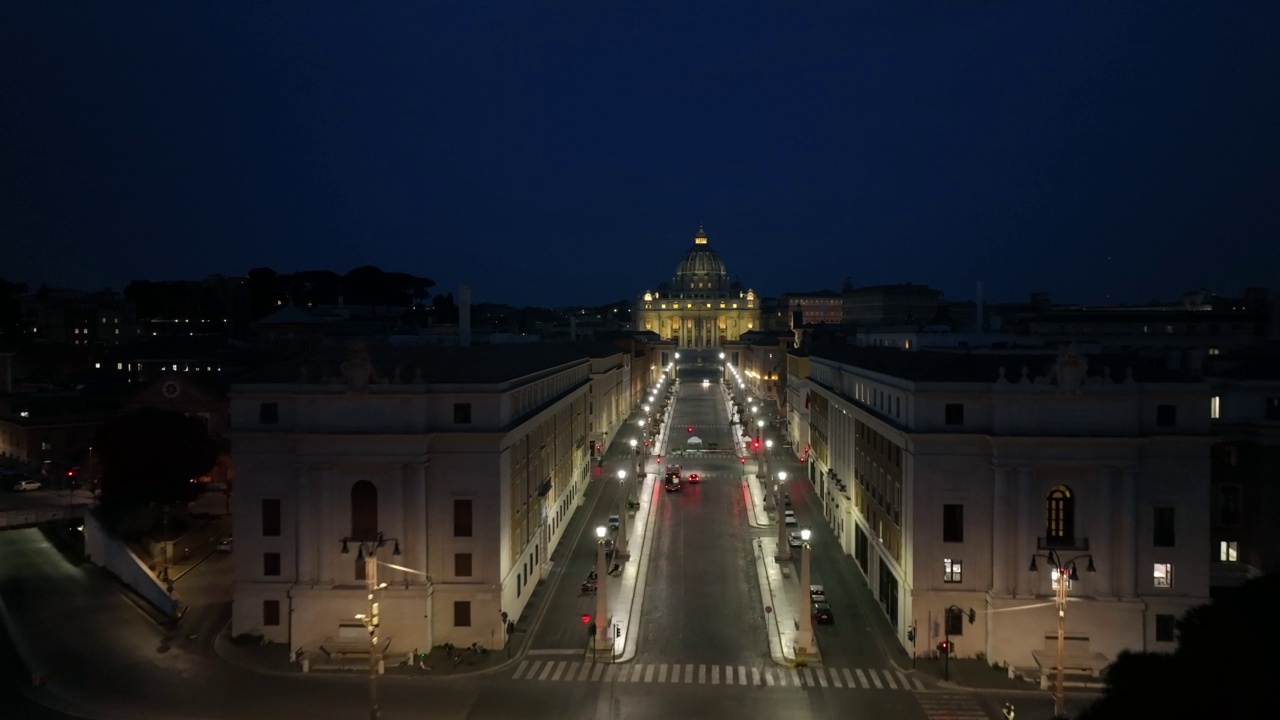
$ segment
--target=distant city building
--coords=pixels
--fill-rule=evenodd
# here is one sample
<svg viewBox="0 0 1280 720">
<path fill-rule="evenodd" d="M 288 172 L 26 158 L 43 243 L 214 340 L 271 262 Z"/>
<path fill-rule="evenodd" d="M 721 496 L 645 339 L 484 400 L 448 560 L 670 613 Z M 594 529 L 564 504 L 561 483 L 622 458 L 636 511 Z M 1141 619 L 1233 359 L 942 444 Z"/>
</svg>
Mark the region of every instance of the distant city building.
<svg viewBox="0 0 1280 720">
<path fill-rule="evenodd" d="M 931 322 L 936 318 L 943 296 L 941 292 L 922 285 L 910 283 L 874 286 L 849 289 L 843 293 L 844 313 L 844 323 L 855 325 L 878 325 Z"/>
<path fill-rule="evenodd" d="M 621 349 L 569 343 L 448 347 L 353 346 L 346 352 L 331 350 L 251 376 L 231 390 L 231 426 L 238 478 L 235 500 L 236 573 L 232 633 L 259 634 L 273 642 L 288 643 L 294 656 L 342 643 L 356 614 L 367 608 L 365 564 L 357 560 L 361 545 L 386 539 L 379 558 L 412 571 L 380 569 L 382 637 L 389 639 L 388 652 L 398 654 L 443 644 L 501 646 L 506 638 L 504 619 L 519 620 L 581 498 L 590 470 L 590 411 L 595 408 L 605 426 L 616 425 L 621 411 L 615 377 L 630 366 Z M 656 380 L 656 369 L 650 367 L 646 384 Z M 403 555 L 392 559 L 393 542 Z"/>
<path fill-rule="evenodd" d="M 799 325 L 824 324 L 838 325 L 843 323 L 845 314 L 844 299 L 841 294 L 834 291 L 820 291 L 812 293 L 787 293 L 780 299 L 788 322 L 786 327 L 793 328 Z"/>
<path fill-rule="evenodd" d="M 1080 579 L 1070 583 L 1067 627 L 1071 663 L 1097 672 L 1124 650 L 1173 650 L 1177 618 L 1208 599 L 1210 522 L 1204 507 L 1210 488 L 1209 384 L 1185 373 L 1116 356 L 1084 357 L 1070 350 L 1050 356 L 892 350 L 844 346 L 818 349 L 789 359 L 789 439 L 800 454 L 807 446 L 810 475 L 843 551 L 852 556 L 906 649 L 912 650 L 907 629 L 915 628 L 915 652 L 930 653 L 949 631 L 956 655 L 1045 672 L 1056 662 L 1055 561 L 1078 568 Z M 946 608 L 976 609 L 975 624 Z M 1034 555 L 1039 573 L 1029 570 Z"/>
<path fill-rule="evenodd" d="M 679 348 L 714 348 L 738 339 L 743 333 L 760 328 L 759 300 L 754 292 L 730 281 L 724 262 L 709 245 L 706 233 L 700 229 L 691 247 L 678 264 L 673 282 L 660 284 L 656 290 L 644 292 L 637 304 L 635 329 L 656 332 L 662 339 L 675 341 Z"/>
</svg>

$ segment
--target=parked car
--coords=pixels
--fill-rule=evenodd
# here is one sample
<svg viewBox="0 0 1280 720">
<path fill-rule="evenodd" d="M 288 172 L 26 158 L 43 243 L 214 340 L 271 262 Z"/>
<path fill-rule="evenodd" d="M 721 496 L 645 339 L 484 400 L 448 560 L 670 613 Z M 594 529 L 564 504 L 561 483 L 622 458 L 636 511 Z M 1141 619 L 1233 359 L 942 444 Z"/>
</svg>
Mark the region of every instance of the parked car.
<svg viewBox="0 0 1280 720">
<path fill-rule="evenodd" d="M 784 515 L 785 525 L 790 526 L 794 526 L 798 524 L 795 514 L 794 510 L 786 510 Z"/>
<path fill-rule="evenodd" d="M 792 504 L 792 500 L 789 493 L 784 493 L 783 498 L 784 505 L 789 508 Z"/>
<path fill-rule="evenodd" d="M 227 535 L 218 539 L 218 540 L 215 546 L 215 552 L 228 553 L 232 552 L 233 546 L 233 538 L 231 535 Z"/>
<path fill-rule="evenodd" d="M 39 490 L 42 486 L 40 482 L 32 480 L 19 480 L 13 487 L 13 491 L 30 491 Z"/>
<path fill-rule="evenodd" d="M 793 532 L 788 535 L 790 548 L 799 548 L 803 546 L 803 541 L 799 533 Z"/>
<path fill-rule="evenodd" d="M 621 523 L 619 515 L 609 515 L 607 522 L 607 526 L 610 531 L 617 531 L 619 528 Z"/>
<path fill-rule="evenodd" d="M 812 602 L 826 602 L 827 598 L 824 587 L 821 585 L 810 585 L 810 597 Z"/>
<path fill-rule="evenodd" d="M 834 624 L 834 616 L 830 607 L 826 602 L 814 602 L 812 605 L 812 616 L 815 624 L 824 625 Z"/>
</svg>

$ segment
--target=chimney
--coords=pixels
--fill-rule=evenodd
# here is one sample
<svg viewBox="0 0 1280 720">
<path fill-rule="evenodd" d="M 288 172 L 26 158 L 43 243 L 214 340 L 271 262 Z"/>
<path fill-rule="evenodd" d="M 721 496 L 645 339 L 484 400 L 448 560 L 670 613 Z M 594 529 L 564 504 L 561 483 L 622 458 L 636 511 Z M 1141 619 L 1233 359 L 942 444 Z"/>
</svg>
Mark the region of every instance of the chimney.
<svg viewBox="0 0 1280 720">
<path fill-rule="evenodd" d="M 978 281 L 976 287 L 976 332 L 981 333 L 985 332 L 984 315 L 984 308 L 983 285 L 983 281 Z"/>
<path fill-rule="evenodd" d="M 460 304 L 459 305 L 459 318 L 458 343 L 460 347 L 469 347 L 471 343 L 471 295 L 469 285 L 464 284 L 459 287 Z"/>
</svg>

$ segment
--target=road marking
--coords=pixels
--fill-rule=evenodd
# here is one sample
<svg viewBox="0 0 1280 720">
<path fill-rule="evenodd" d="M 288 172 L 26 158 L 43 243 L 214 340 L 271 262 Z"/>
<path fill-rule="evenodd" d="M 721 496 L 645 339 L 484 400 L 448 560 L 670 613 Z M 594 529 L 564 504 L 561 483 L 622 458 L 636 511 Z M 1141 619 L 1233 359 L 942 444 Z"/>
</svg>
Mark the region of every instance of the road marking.
<svg viewBox="0 0 1280 720">
<path fill-rule="evenodd" d="M 921 691 L 925 690 L 925 685 L 917 678 L 911 678 L 914 684 L 916 689 Z"/>
<path fill-rule="evenodd" d="M 668 664 L 664 663 L 659 666 L 658 677 L 658 683 L 667 683 L 668 668 Z"/>
<path fill-rule="evenodd" d="M 694 677 L 694 664 L 644 663 L 613 664 L 592 661 L 538 660 L 522 660 L 512 673 L 511 679 L 540 682 L 628 682 L 635 683 L 724 685 L 729 686 L 837 688 L 850 689 L 925 690 L 925 686 L 921 681 L 902 672 L 886 669 L 813 668 L 761 668 L 738 665 L 699 664 L 696 681 Z M 684 670 L 683 680 L 680 671 L 682 666 Z"/>
<path fill-rule="evenodd" d="M 866 688 L 870 687 L 868 683 L 867 679 L 862 669 L 856 669 L 855 671 L 857 674 L 859 682 L 859 687 Z"/>
<path fill-rule="evenodd" d="M 846 686 L 850 688 L 854 688 L 858 687 L 858 686 L 848 668 L 843 668 L 841 671 L 843 675 L 846 682 Z"/>
<path fill-rule="evenodd" d="M 759 668 L 754 667 L 751 669 L 752 675 L 752 686 L 761 686 L 761 676 Z"/>
<path fill-rule="evenodd" d="M 711 684 L 716 685 L 720 684 L 720 665 L 713 665 L 711 668 Z"/>
<path fill-rule="evenodd" d="M 524 671 L 529 664 L 529 661 L 521 661 L 517 668 L 515 674 L 513 675 L 513 679 L 520 680 Z"/>
<path fill-rule="evenodd" d="M 528 656 L 555 655 L 578 655 L 582 653 L 582 649 L 532 649 L 524 653 Z"/>
<path fill-rule="evenodd" d="M 598 681 L 600 678 L 605 668 L 603 664 L 596 663 L 591 673 L 591 681 Z"/>
<path fill-rule="evenodd" d="M 886 682 L 890 689 L 897 689 L 897 687 L 892 676 L 890 672 L 886 670 L 883 670 L 882 673 L 884 676 Z"/>
<path fill-rule="evenodd" d="M 653 681 L 656 665 L 652 664 L 647 666 L 644 677 L 644 682 L 648 683 Z"/>
<path fill-rule="evenodd" d="M 706 684 L 706 666 L 701 664 L 698 667 L 698 684 Z"/>
<path fill-rule="evenodd" d="M 811 669 L 806 666 L 803 670 L 802 674 L 806 685 L 811 687 L 815 685 L 813 673 Z"/>
<path fill-rule="evenodd" d="M 791 675 L 792 685 L 796 686 L 800 686 L 802 684 L 800 675 L 799 670 L 795 668 L 791 668 Z"/>
<path fill-rule="evenodd" d="M 567 666 L 567 661 L 561 661 L 555 665 L 555 670 L 551 678 L 554 682 L 560 680 L 562 674 Z"/>
<path fill-rule="evenodd" d="M 906 676 L 900 671 L 896 671 L 895 674 L 899 681 L 901 689 L 911 689 L 911 685 L 908 680 Z"/>
<path fill-rule="evenodd" d="M 745 666 L 738 666 L 739 684 L 744 686 L 747 685 L 747 681 L 746 677 L 747 671 Z"/>
<path fill-rule="evenodd" d="M 544 667 L 543 671 L 539 677 L 539 681 L 545 681 L 553 669 L 553 664 L 551 661 L 547 661 Z"/>
<path fill-rule="evenodd" d="M 767 671 L 764 673 L 765 685 L 771 687 L 775 685 L 775 680 L 774 675 L 770 672 Z"/>
<path fill-rule="evenodd" d="M 828 683 L 827 678 L 825 674 L 824 669 L 820 668 L 816 671 L 817 682 L 820 687 L 828 687 Z"/>
<path fill-rule="evenodd" d="M 685 684 L 692 683 L 693 664 L 686 664 L 685 669 L 685 673 L 684 680 Z"/>
<path fill-rule="evenodd" d="M 605 682 L 613 682 L 615 679 L 618 666 L 613 664 L 609 664 L 606 671 L 605 678 Z"/>
<path fill-rule="evenodd" d="M 589 674 L 592 670 L 592 666 L 585 662 L 581 664 L 579 672 L 578 671 L 577 681 L 581 682 L 586 680 Z"/>
<path fill-rule="evenodd" d="M 883 687 L 882 683 L 877 674 L 875 670 L 869 668 L 868 673 L 877 689 L 882 689 Z"/>
</svg>

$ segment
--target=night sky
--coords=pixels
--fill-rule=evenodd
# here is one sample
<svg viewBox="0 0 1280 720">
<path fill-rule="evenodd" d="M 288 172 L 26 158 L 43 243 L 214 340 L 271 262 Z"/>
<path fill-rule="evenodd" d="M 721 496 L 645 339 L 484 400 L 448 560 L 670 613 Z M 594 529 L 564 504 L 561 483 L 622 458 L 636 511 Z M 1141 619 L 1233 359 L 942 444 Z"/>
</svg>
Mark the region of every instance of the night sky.
<svg viewBox="0 0 1280 720">
<path fill-rule="evenodd" d="M 633 296 L 669 277 L 701 224 L 736 279 L 764 294 L 908 281 L 927 283 L 963 300 L 984 280 L 987 300 L 1019 300 L 1040 289 L 1062 302 L 1143 302 L 1200 287 L 1232 295 L 1251 285 L 1280 286 L 1280 2 L 1024 2 L 883 0 L 879 2 L 482 2 L 274 2 L 74 2 L 15 0 L 0 7 L 0 278 L 90 289 L 122 287 L 131 279 L 192 279 L 268 266 L 282 272 L 373 265 L 433 278 L 442 293 L 470 282 L 475 300 L 528 305 L 599 304 Z"/>
</svg>

